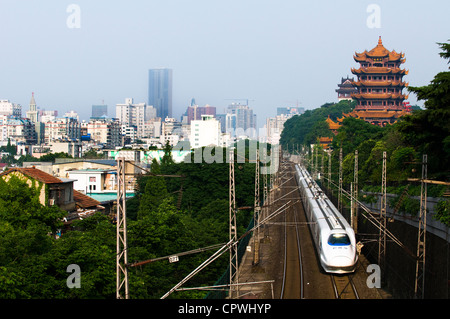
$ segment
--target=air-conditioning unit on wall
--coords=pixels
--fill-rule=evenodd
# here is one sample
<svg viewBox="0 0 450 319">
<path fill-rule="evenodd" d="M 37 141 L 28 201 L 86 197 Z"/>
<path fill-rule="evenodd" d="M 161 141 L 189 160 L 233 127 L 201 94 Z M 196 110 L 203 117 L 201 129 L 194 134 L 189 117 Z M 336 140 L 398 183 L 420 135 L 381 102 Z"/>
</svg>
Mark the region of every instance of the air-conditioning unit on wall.
<svg viewBox="0 0 450 319">
<path fill-rule="evenodd" d="M 52 206 L 55 204 L 55 199 L 49 199 L 49 205 Z"/>
</svg>

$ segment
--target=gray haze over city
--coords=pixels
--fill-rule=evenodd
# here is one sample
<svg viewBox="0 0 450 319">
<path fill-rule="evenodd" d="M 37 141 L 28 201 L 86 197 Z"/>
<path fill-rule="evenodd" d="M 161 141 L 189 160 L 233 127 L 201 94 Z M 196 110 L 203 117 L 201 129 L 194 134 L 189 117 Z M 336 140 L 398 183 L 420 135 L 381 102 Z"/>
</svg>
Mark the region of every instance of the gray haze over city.
<svg viewBox="0 0 450 319">
<path fill-rule="evenodd" d="M 450 1 L 383 1 L 343 0 L 339 1 L 261 0 L 221 0 L 97 1 L 0 0 L 0 8 L 2 24 L 0 30 L 0 97 L 22 105 L 25 114 L 33 91 L 38 108 L 63 112 L 75 110 L 83 120 L 90 118 L 92 104 L 108 104 L 108 116 L 115 117 L 115 105 L 131 97 L 137 103 L 148 101 L 148 69 L 161 67 L 173 69 L 173 116 L 179 120 L 193 97 L 199 106 L 213 105 L 219 114 L 235 99 L 244 104 L 246 98 L 258 117 L 258 127 L 263 127 L 266 117 L 276 116 L 276 107 L 297 106 L 312 110 L 327 102 L 337 102 L 336 88 L 342 77 L 352 76 L 350 69 L 358 65 L 353 59 L 354 53 L 369 50 L 376 46 L 380 35 L 387 49 L 405 53 L 406 63 L 402 65 L 410 73 L 403 79 L 412 86 L 427 85 L 438 72 L 447 70 L 446 61 L 440 58 L 437 42 L 447 42 L 450 37 Z M 408 98 L 411 104 L 418 103 L 412 93 Z"/>
</svg>

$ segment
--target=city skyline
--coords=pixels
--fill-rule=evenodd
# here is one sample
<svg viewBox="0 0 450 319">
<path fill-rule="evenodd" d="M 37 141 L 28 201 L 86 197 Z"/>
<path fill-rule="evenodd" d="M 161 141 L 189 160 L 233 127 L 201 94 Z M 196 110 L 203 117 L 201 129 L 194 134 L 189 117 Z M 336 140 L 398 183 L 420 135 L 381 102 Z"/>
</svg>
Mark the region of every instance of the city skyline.
<svg viewBox="0 0 450 319">
<path fill-rule="evenodd" d="M 387 49 L 405 53 L 406 62 L 403 66 L 411 72 L 404 79 L 412 86 L 427 85 L 436 73 L 447 70 L 448 66 L 439 56 L 439 49 L 436 43 L 448 41 L 449 21 L 444 17 L 450 6 L 450 2 L 438 1 L 434 7 L 418 1 L 357 1 L 351 0 L 338 2 L 322 1 L 305 5 L 298 1 L 284 1 L 280 3 L 265 1 L 238 1 L 216 2 L 198 0 L 187 3 L 182 1 L 118 3 L 78 1 L 74 3 L 66 1 L 57 4 L 44 0 L 38 3 L 31 1 L 20 2 L 2 1 L 1 7 L 5 26 L 0 32 L 0 39 L 6 49 L 0 51 L 1 68 L 3 76 L 0 82 L 0 99 L 7 99 L 27 110 L 31 92 L 35 92 L 36 106 L 49 110 L 56 109 L 61 115 L 70 110 L 76 110 L 82 119 L 89 119 L 92 105 L 105 103 L 110 109 L 130 96 L 137 102 L 148 102 L 148 70 L 157 67 L 173 69 L 173 117 L 179 120 L 194 97 L 200 107 L 208 104 L 217 108 L 217 113 L 222 113 L 233 100 L 247 99 L 263 125 L 267 117 L 275 116 L 277 107 L 295 106 L 297 102 L 306 109 L 316 108 L 327 102 L 337 102 L 336 88 L 341 78 L 351 75 L 351 68 L 358 66 L 353 59 L 353 53 L 371 49 L 381 35 Z M 412 93 L 408 100 L 416 105 L 416 97 Z"/>
</svg>

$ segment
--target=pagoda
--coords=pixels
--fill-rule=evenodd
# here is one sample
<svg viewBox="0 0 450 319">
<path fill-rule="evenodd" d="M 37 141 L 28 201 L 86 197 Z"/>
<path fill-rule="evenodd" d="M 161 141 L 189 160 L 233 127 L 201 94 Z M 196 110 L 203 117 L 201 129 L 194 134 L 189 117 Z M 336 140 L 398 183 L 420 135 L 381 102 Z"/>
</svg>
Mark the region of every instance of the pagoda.
<svg viewBox="0 0 450 319">
<path fill-rule="evenodd" d="M 339 101 L 344 100 L 352 100 L 351 94 L 353 93 L 357 93 L 358 91 L 353 85 L 352 83 L 354 82 L 354 78 L 349 78 L 347 75 L 347 78 L 342 78 L 341 80 L 341 84 L 337 84 L 339 88 L 335 90 L 338 94 L 338 99 Z"/>
<path fill-rule="evenodd" d="M 351 72 L 357 76 L 358 81 L 352 81 L 353 86 L 357 88 L 357 92 L 350 95 L 358 103 L 353 111 L 343 115 L 343 118 L 338 119 L 338 126 L 344 117 L 353 117 L 362 119 L 372 124 L 382 126 L 395 123 L 400 117 L 408 113 L 404 105 L 404 101 L 409 97 L 401 92 L 409 84 L 403 81 L 403 76 L 408 74 L 408 71 L 399 67 L 405 62 L 404 53 L 398 53 L 394 50 L 390 51 L 385 48 L 382 43 L 381 37 L 379 36 L 378 45 L 370 51 L 365 50 L 363 53 L 355 53 L 354 60 L 361 65 L 358 69 L 352 68 Z"/>
</svg>

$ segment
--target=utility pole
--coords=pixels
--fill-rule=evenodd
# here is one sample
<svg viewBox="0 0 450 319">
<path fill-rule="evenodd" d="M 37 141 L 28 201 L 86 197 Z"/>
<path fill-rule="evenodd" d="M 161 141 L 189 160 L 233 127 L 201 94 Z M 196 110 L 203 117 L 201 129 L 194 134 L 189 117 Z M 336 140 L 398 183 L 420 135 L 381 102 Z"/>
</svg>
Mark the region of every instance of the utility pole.
<svg viewBox="0 0 450 319">
<path fill-rule="evenodd" d="M 323 149 L 322 148 L 321 157 L 321 168 L 320 173 L 323 175 L 325 175 L 324 170 L 324 153 L 325 153 Z"/>
<path fill-rule="evenodd" d="M 259 151 L 256 147 L 256 153 L 255 176 L 255 189 L 254 212 L 254 227 L 256 227 L 253 235 L 254 241 L 254 252 L 253 265 L 257 265 L 259 262 L 259 223 L 258 225 L 260 210 L 260 180 L 259 157 Z"/>
<path fill-rule="evenodd" d="M 342 174 L 343 174 L 342 169 L 342 158 L 343 156 L 342 151 L 342 147 L 340 148 L 339 157 L 339 183 L 338 202 L 338 210 L 341 211 L 342 211 L 342 185 L 343 181 Z"/>
<path fill-rule="evenodd" d="M 315 164 L 314 175 L 316 175 L 312 178 L 317 179 L 318 171 L 318 145 L 320 144 L 316 144 L 314 148 L 315 154 Z"/>
<path fill-rule="evenodd" d="M 128 262 L 127 253 L 127 239 L 126 216 L 126 203 L 125 170 L 125 158 L 122 157 L 117 159 L 117 174 L 118 182 L 117 205 L 117 222 L 116 226 L 117 238 L 116 271 L 116 299 L 129 299 L 128 284 L 128 277 L 127 266 Z"/>
<path fill-rule="evenodd" d="M 357 233 L 358 225 L 358 203 L 357 205 L 358 194 L 358 150 L 355 150 L 354 174 L 353 189 L 354 193 L 354 197 L 356 200 L 353 208 L 352 215 L 353 217 L 352 222 L 353 220 L 352 226 L 355 232 L 356 233 Z"/>
<path fill-rule="evenodd" d="M 239 293 L 239 285 L 234 285 L 238 283 L 238 265 L 237 242 L 236 212 L 235 188 L 235 184 L 234 155 L 234 149 L 230 147 L 229 154 L 229 210 L 229 227 L 230 255 L 229 263 L 230 275 L 229 281 L 230 285 L 229 294 L 229 298 L 238 297 Z"/>
<path fill-rule="evenodd" d="M 331 164 L 332 166 L 331 157 L 331 152 L 328 152 L 328 189 L 330 190 L 331 174 Z"/>
<path fill-rule="evenodd" d="M 417 256 L 416 267 L 415 290 L 415 298 L 424 298 L 425 272 L 425 264 L 426 224 L 427 191 L 427 155 L 424 153 L 422 163 L 422 171 L 421 190 L 420 209 L 419 216 L 418 235 Z"/>
<path fill-rule="evenodd" d="M 383 152 L 382 176 L 381 198 L 380 205 L 380 224 L 381 226 L 379 230 L 379 241 L 378 260 L 378 264 L 384 273 L 385 260 L 386 250 L 386 204 L 387 206 L 386 199 L 387 201 L 386 192 L 386 162 L 387 160 L 386 155 L 386 151 Z"/>
</svg>

